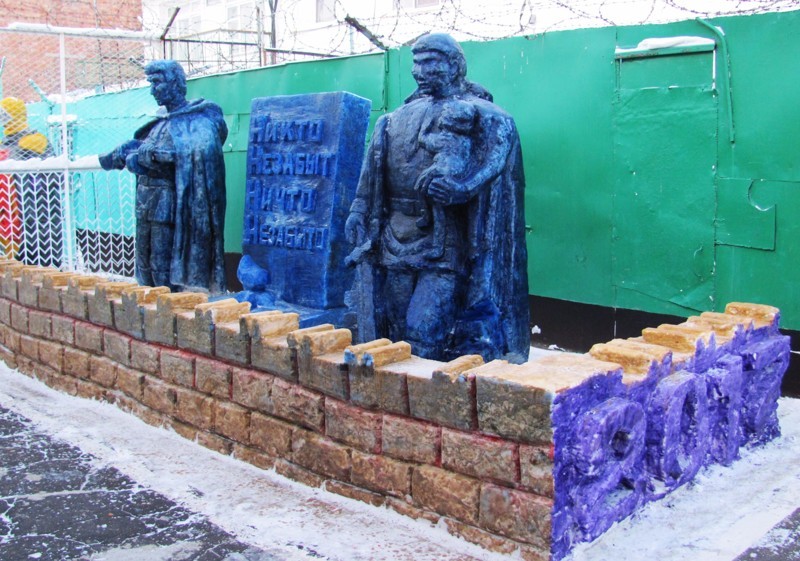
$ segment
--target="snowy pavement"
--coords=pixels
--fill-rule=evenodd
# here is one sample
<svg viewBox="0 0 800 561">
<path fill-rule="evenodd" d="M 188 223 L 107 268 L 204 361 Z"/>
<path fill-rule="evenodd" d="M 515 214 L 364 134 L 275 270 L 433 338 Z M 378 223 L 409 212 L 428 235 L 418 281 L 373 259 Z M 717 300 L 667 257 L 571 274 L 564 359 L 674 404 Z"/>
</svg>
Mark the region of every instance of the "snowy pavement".
<svg viewBox="0 0 800 561">
<path fill-rule="evenodd" d="M 249 561 L 278 561 L 274 557 L 241 542 L 200 516 L 151 490 L 141 487 L 113 467 L 99 465 L 95 458 L 75 447 L 38 431 L 30 420 L 0 406 L 0 560 L 18 560 L 63 561 L 69 559 L 115 559 L 119 561 L 149 558 L 155 553 L 161 558 L 168 554 L 175 560 L 190 557 L 196 561 L 216 561 L 239 558 Z"/>
<path fill-rule="evenodd" d="M 76 558 L 94 561 L 173 561 L 202 559 L 200 549 L 218 547 L 219 556 L 206 558 L 230 561 L 327 559 L 333 561 L 385 560 L 456 561 L 510 559 L 472 546 L 428 522 L 411 520 L 384 508 L 376 508 L 317 489 L 308 488 L 280 476 L 208 450 L 165 429 L 154 428 L 108 404 L 65 395 L 0 364 L 0 407 L 31 420 L 35 432 L 77 449 L 80 461 L 88 464 L 92 473 L 119 473 L 110 479 L 123 483 L 110 491 L 123 493 L 130 488 L 153 494 L 156 503 L 162 502 L 183 521 L 197 525 L 199 533 L 188 527 L 173 540 L 109 542 L 103 552 Z M 761 448 L 743 451 L 743 458 L 730 467 L 714 466 L 704 471 L 695 481 L 659 502 L 652 503 L 593 542 L 577 547 L 570 561 L 634 561 L 652 559 L 667 561 L 800 560 L 800 400 L 783 398 L 779 404 L 783 437 Z M 54 520 L 69 520 L 75 513 L 53 512 Z M 0 469 L 0 495 L 10 474 Z M 10 538 L 0 535 L 0 546 Z M 19 559 L 46 558 L 33 555 Z"/>
</svg>

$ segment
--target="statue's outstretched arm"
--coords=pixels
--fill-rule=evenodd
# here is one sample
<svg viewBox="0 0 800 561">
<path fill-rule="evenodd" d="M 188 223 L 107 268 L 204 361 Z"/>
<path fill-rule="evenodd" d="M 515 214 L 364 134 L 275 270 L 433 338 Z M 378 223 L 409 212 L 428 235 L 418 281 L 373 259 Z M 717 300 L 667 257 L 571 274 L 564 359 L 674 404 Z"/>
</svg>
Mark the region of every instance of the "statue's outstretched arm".
<svg viewBox="0 0 800 561">
<path fill-rule="evenodd" d="M 119 169 L 124 169 L 126 164 L 127 157 L 131 154 L 136 152 L 141 145 L 141 141 L 137 139 L 133 139 L 125 142 L 108 153 L 100 155 L 99 160 L 101 166 L 104 170 Z"/>
</svg>

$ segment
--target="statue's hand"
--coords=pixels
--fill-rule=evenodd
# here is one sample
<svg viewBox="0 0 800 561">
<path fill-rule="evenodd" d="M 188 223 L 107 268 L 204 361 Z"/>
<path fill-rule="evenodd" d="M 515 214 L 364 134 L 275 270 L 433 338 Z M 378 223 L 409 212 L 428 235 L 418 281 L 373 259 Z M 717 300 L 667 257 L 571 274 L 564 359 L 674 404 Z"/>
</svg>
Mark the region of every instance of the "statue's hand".
<svg viewBox="0 0 800 561">
<path fill-rule="evenodd" d="M 132 139 L 127 141 L 122 144 L 116 149 L 120 155 L 123 160 L 127 158 L 127 156 L 134 152 L 138 150 L 141 145 L 141 141 L 136 139 Z"/>
<path fill-rule="evenodd" d="M 125 161 L 125 167 L 132 173 L 139 175 L 146 175 L 147 172 L 146 169 L 141 166 L 137 152 L 131 152 L 127 157 Z"/>
<path fill-rule="evenodd" d="M 424 194 L 428 194 L 428 189 L 431 182 L 434 178 L 438 176 L 436 172 L 431 167 L 423 171 L 418 178 L 415 184 L 414 189 Z"/>
<path fill-rule="evenodd" d="M 428 195 L 438 204 L 447 205 L 461 204 L 467 201 L 469 197 L 467 193 L 458 182 L 447 176 L 440 176 L 433 179 L 430 183 L 427 190 Z"/>
<path fill-rule="evenodd" d="M 127 156 L 136 151 L 141 143 L 140 140 L 132 139 L 118 146 L 108 153 L 99 155 L 99 160 L 102 168 L 107 170 L 116 169 L 124 169 Z"/>
<path fill-rule="evenodd" d="M 155 146 L 151 143 L 143 143 L 138 150 L 138 159 L 141 166 L 148 167 L 153 167 L 154 162 Z"/>
<path fill-rule="evenodd" d="M 366 223 L 364 214 L 360 212 L 351 212 L 345 224 L 345 235 L 348 242 L 352 244 L 360 243 L 366 237 Z"/>
<path fill-rule="evenodd" d="M 149 143 L 143 143 L 138 149 L 139 163 L 145 167 L 151 168 L 155 168 L 162 163 L 175 162 L 175 156 L 174 151 L 164 149 L 155 144 Z"/>
</svg>

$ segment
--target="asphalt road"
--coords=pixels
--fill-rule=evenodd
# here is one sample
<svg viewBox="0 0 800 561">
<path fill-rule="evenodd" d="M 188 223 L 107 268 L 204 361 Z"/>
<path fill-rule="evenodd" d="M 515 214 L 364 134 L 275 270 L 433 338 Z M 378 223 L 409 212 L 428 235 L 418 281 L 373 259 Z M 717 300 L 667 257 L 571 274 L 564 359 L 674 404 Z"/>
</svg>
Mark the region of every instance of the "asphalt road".
<svg viewBox="0 0 800 561">
<path fill-rule="evenodd" d="M 241 542 L 200 515 L 180 506 L 158 493 L 141 486 L 112 467 L 100 465 L 94 457 L 74 447 L 36 430 L 31 421 L 0 406 L 0 559 L 7 561 L 129 560 L 160 559 L 175 561 L 271 561 L 279 559 Z"/>
</svg>

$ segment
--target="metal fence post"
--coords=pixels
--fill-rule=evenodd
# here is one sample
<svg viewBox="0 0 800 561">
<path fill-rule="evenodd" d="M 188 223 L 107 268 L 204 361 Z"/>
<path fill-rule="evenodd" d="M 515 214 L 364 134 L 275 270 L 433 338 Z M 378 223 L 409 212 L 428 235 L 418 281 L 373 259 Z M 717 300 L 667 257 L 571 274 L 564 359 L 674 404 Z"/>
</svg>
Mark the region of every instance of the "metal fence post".
<svg viewBox="0 0 800 561">
<path fill-rule="evenodd" d="M 64 33 L 59 33 L 59 40 L 60 88 L 61 98 L 60 102 L 61 108 L 61 156 L 64 160 L 63 179 L 62 183 L 63 189 L 63 216 L 64 250 L 63 269 L 70 271 L 75 269 L 75 259 L 73 238 L 74 234 L 71 189 L 71 179 L 69 161 L 70 156 L 68 152 L 67 112 L 66 53 L 65 37 Z"/>
</svg>

